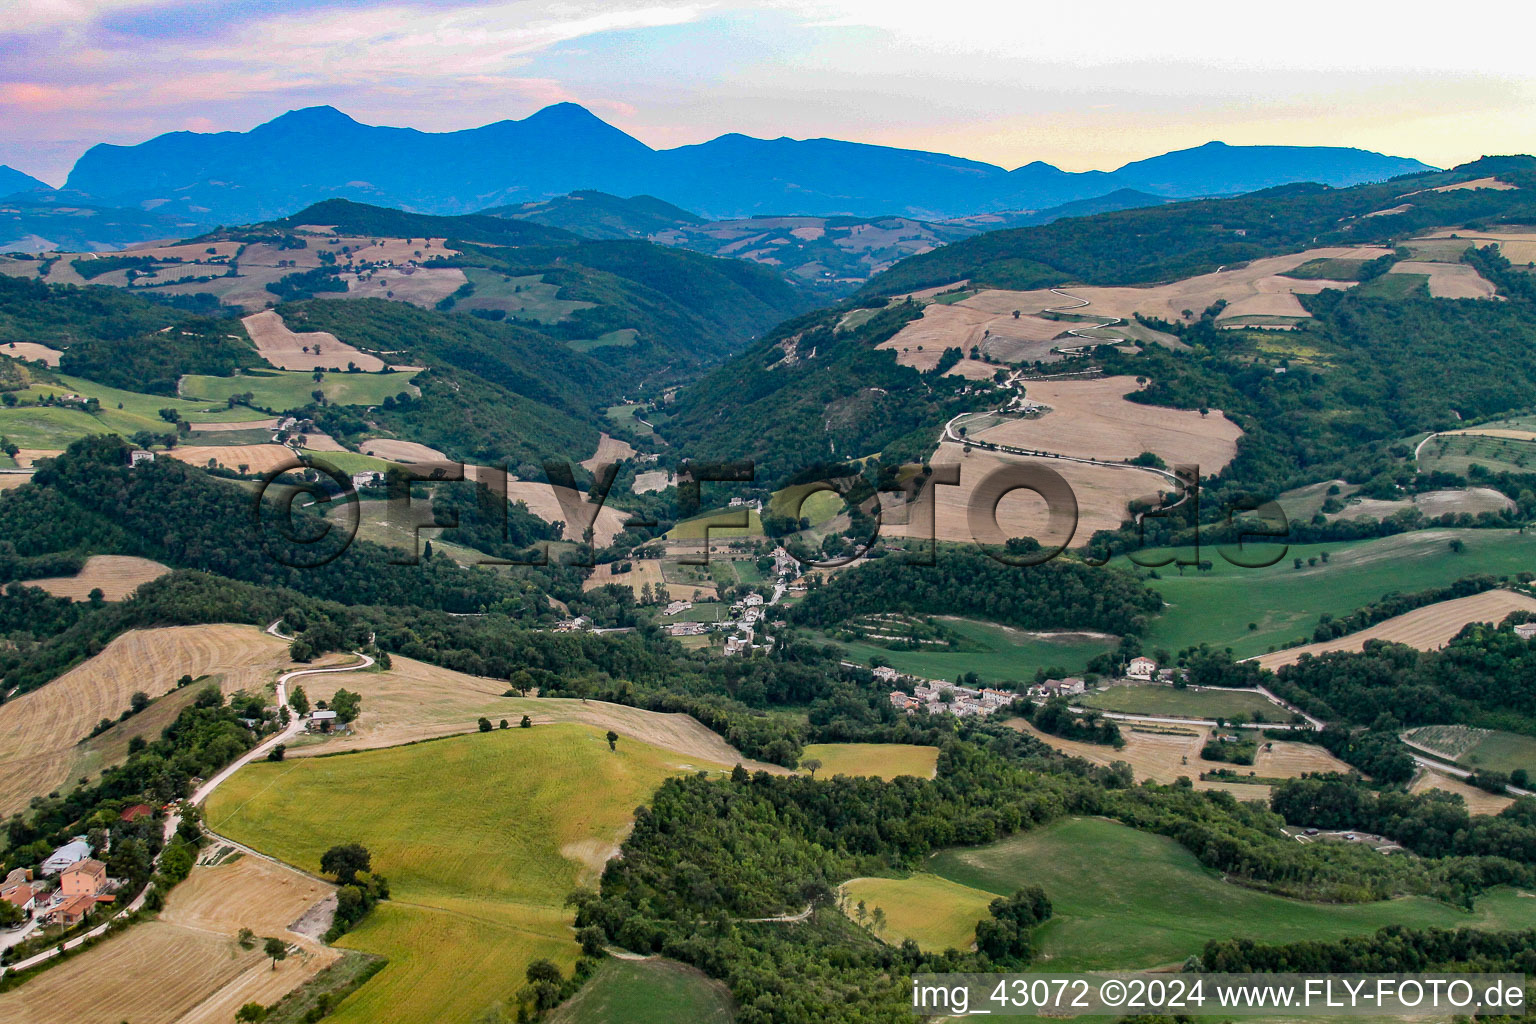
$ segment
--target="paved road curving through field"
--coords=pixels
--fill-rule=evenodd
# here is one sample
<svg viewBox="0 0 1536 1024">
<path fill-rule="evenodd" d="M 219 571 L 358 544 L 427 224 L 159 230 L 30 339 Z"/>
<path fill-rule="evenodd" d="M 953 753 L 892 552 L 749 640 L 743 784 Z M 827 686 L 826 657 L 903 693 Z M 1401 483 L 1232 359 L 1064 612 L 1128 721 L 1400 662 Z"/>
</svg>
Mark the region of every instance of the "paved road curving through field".
<svg viewBox="0 0 1536 1024">
<path fill-rule="evenodd" d="M 212 792 L 241 768 L 255 760 L 266 756 L 272 749 L 297 735 L 305 727 L 302 719 L 296 715 L 284 729 L 269 737 L 201 785 L 187 801 L 194 806 L 203 803 Z M 287 706 L 287 683 L 302 676 L 362 671 L 373 666 L 376 659 L 360 652 L 354 652 L 361 660 L 358 664 L 325 668 L 292 670 L 280 676 L 276 684 L 276 698 L 279 709 Z M 142 908 L 152 887 L 150 882 L 133 901 L 107 921 L 63 944 L 64 950 L 73 949 L 88 940 L 103 934 L 114 920 L 133 913 Z M 8 967 L 0 968 L 0 977 L 10 970 L 26 970 L 60 954 L 56 946 Z M 167 847 L 181 821 L 180 814 L 171 814 L 165 819 L 164 842 Z M 281 619 L 267 626 L 266 632 L 279 639 L 289 640 L 295 639 L 278 631 Z M 154 863 L 157 867 L 160 859 L 157 855 Z"/>
</svg>

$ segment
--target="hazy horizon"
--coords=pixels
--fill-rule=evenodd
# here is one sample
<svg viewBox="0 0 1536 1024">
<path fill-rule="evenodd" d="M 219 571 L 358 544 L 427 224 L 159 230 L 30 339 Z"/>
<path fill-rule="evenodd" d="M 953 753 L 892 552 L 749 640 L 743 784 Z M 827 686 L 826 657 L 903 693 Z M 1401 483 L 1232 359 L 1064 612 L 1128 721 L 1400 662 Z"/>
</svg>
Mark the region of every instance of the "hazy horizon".
<svg viewBox="0 0 1536 1024">
<path fill-rule="evenodd" d="M 932 151 L 1013 168 L 1039 159 L 1071 171 L 1112 169 L 1131 161 L 1216 140 L 1235 145 L 1353 146 L 1449 167 L 1488 154 L 1536 150 L 1536 73 L 1505 52 L 1485 53 L 1486 20 L 1447 19 L 1430 34 L 1370 12 L 1310 1 L 1290 5 L 1283 19 L 1196 2 L 1175 18 L 1120 0 L 1097 0 L 1040 16 L 972 0 L 955 0 L 938 19 L 927 4 L 865 0 L 680 0 L 448 3 L 233 0 L 18 0 L 1 35 L 0 162 L 59 185 L 78 156 L 95 143 L 134 144 L 167 131 L 246 130 L 294 108 L 330 104 L 363 122 L 446 132 L 528 115 L 552 102 L 573 101 L 656 149 L 695 144 L 732 131 L 759 137 L 827 138 Z M 1491 8 L 1508 30 L 1536 24 L 1528 7 L 1495 1 Z"/>
</svg>

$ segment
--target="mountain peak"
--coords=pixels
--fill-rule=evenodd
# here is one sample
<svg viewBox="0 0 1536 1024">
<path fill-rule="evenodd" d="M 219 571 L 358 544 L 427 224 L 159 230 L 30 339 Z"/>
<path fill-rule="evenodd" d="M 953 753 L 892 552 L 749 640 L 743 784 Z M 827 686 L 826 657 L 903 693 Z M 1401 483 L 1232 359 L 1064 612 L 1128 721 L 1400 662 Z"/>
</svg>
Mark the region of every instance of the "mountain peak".
<svg viewBox="0 0 1536 1024">
<path fill-rule="evenodd" d="M 0 165 L 0 195 L 4 195 L 35 190 L 45 190 L 52 191 L 52 187 L 32 176 L 6 165 Z"/>
<path fill-rule="evenodd" d="M 546 106 L 525 118 L 524 123 L 567 125 L 582 125 L 599 124 L 605 127 L 611 127 L 585 107 L 577 103 L 566 101 Z"/>
<path fill-rule="evenodd" d="M 328 105 L 317 105 L 308 107 L 293 109 L 259 126 L 256 130 L 275 128 L 332 129 L 343 127 L 358 126 L 360 123 L 335 107 Z"/>
</svg>

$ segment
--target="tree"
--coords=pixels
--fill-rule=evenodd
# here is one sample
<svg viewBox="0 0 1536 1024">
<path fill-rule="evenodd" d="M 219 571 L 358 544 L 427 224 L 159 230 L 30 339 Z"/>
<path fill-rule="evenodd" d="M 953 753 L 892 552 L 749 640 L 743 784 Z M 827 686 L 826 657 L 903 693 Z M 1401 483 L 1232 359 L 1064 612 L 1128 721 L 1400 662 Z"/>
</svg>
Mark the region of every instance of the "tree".
<svg viewBox="0 0 1536 1024">
<path fill-rule="evenodd" d="M 254 948 L 256 939 L 254 932 L 248 928 L 241 928 L 238 934 L 237 941 L 243 949 L 249 950 Z"/>
<path fill-rule="evenodd" d="M 250 1002 L 240 1007 L 235 1016 L 235 1021 L 247 1024 L 264 1020 L 268 1012 L 266 1007 L 257 1002 Z"/>
<path fill-rule="evenodd" d="M 278 744 L 268 753 L 267 760 L 271 762 L 280 762 L 284 760 L 286 751 L 286 744 Z"/>
<path fill-rule="evenodd" d="M 308 641 L 301 638 L 293 641 L 290 645 L 289 653 L 292 660 L 303 663 L 311 660 L 315 653 L 313 648 Z"/>
<path fill-rule="evenodd" d="M 877 935 L 883 932 L 886 926 L 887 916 L 882 907 L 876 906 L 873 911 L 872 916 L 872 925 L 873 929 Z"/>
<path fill-rule="evenodd" d="M 277 964 L 288 957 L 288 945 L 284 940 L 277 938 L 267 938 L 264 943 L 264 954 L 273 961 L 272 971 L 276 969 Z"/>
<path fill-rule="evenodd" d="M 358 874 L 371 871 L 371 856 L 368 850 L 360 844 L 353 843 L 333 846 L 322 855 L 321 866 L 323 872 L 335 876 L 341 885 L 350 885 L 354 883 Z"/>
<path fill-rule="evenodd" d="M 355 720 L 360 712 L 361 702 L 361 695 L 344 689 L 338 689 L 330 701 L 330 708 L 336 712 L 338 721 L 345 723 Z"/>
<path fill-rule="evenodd" d="M 18 907 L 5 900 L 0 900 L 0 928 L 10 928 L 22 923 L 26 917 L 25 913 Z"/>
<path fill-rule="evenodd" d="M 499 729 L 505 730 L 510 728 L 510 722 L 506 719 L 501 719 L 499 723 Z"/>
<path fill-rule="evenodd" d="M 522 716 L 519 727 L 524 729 L 531 728 L 532 723 L 529 715 L 526 714 Z"/>
<path fill-rule="evenodd" d="M 610 729 L 605 736 L 611 750 L 616 750 L 616 742 L 619 737 L 617 733 Z"/>
<path fill-rule="evenodd" d="M 816 772 L 824 766 L 819 759 L 811 758 L 801 762 L 801 767 L 809 772 L 814 780 Z"/>
<path fill-rule="evenodd" d="M 288 704 L 300 717 L 308 715 L 311 707 L 303 686 L 299 685 L 293 688 L 289 695 Z"/>
<path fill-rule="evenodd" d="M 493 726 L 490 720 L 485 717 L 480 717 L 478 720 L 478 728 L 480 732 L 484 733 L 492 731 Z"/>
</svg>

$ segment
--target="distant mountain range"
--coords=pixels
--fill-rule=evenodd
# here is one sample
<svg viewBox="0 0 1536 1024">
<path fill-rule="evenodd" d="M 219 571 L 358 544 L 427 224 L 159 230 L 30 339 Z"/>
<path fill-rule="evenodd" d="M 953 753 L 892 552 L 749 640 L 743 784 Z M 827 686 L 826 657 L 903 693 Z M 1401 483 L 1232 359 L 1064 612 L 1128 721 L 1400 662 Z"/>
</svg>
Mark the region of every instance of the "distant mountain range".
<svg viewBox="0 0 1536 1024">
<path fill-rule="evenodd" d="M 425 213 L 456 214 L 541 201 L 582 189 L 628 196 L 646 193 L 711 221 L 761 215 L 900 216 L 933 221 L 1009 211 L 1036 211 L 1132 189 L 1162 199 L 1240 193 L 1300 180 L 1343 186 L 1432 169 L 1416 160 L 1345 148 L 1230 146 L 1218 142 L 1125 165 L 1114 172 L 1068 172 L 1037 160 L 1014 170 L 946 155 L 831 140 L 758 139 L 732 133 L 698 145 L 656 151 L 575 104 L 561 103 L 527 117 L 449 133 L 364 125 L 330 106 L 297 109 L 247 132 L 167 133 L 135 146 L 97 145 L 80 157 L 65 186 L 106 206 L 130 207 L 204 224 L 248 222 L 282 217 L 316 201 L 338 197 Z"/>
</svg>

